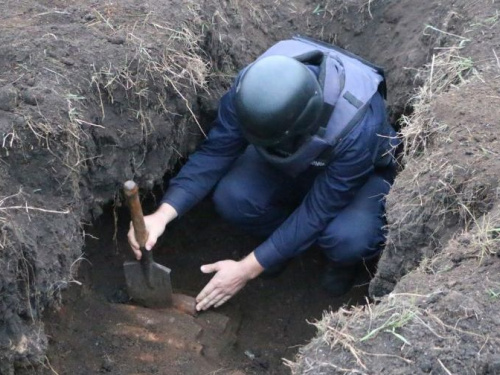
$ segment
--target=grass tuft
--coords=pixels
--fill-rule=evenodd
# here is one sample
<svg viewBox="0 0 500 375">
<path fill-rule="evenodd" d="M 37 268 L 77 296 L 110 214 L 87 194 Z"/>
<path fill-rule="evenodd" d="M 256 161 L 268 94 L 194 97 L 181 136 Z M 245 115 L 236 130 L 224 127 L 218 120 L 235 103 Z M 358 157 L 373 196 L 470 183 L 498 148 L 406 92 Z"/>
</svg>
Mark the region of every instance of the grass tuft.
<svg viewBox="0 0 500 375">
<path fill-rule="evenodd" d="M 473 62 L 471 58 L 463 57 L 458 54 L 459 47 L 457 46 L 433 55 L 432 61 L 417 73 L 417 79 L 422 76 L 427 77 L 422 86 L 417 89 L 417 92 L 410 101 L 409 105 L 414 109 L 411 115 L 403 115 L 400 121 L 401 129 L 401 137 L 404 144 L 405 155 L 404 161 L 412 160 L 426 151 L 428 147 L 432 142 L 434 134 L 446 132 L 447 128 L 446 124 L 438 124 L 432 114 L 431 105 L 435 97 L 451 88 L 465 83 L 467 78 L 475 71 Z"/>
<path fill-rule="evenodd" d="M 105 105 L 116 105 L 115 97 L 123 93 L 127 102 L 125 107 L 122 103 L 123 110 L 139 121 L 144 139 L 154 130 L 150 116 L 150 111 L 171 116 L 179 116 L 174 97 L 180 98 L 191 118 L 196 124 L 202 134 L 206 136 L 204 131 L 192 107 L 192 95 L 196 95 L 201 90 L 205 90 L 210 66 L 207 58 L 202 51 L 200 44 L 201 35 L 186 26 L 179 29 L 175 29 L 158 21 L 149 20 L 153 17 L 148 13 L 148 20 L 144 23 L 142 28 L 135 27 L 127 33 L 127 40 L 135 49 L 134 56 L 128 57 L 122 66 L 105 65 L 99 68 L 94 66 L 94 72 L 91 78 L 91 85 L 96 89 L 100 103 L 102 118 L 105 119 Z M 144 33 L 145 29 L 157 36 L 158 40 L 163 41 L 160 49 L 148 45 L 144 39 L 139 36 Z M 191 96 L 187 96 L 188 91 Z"/>
</svg>

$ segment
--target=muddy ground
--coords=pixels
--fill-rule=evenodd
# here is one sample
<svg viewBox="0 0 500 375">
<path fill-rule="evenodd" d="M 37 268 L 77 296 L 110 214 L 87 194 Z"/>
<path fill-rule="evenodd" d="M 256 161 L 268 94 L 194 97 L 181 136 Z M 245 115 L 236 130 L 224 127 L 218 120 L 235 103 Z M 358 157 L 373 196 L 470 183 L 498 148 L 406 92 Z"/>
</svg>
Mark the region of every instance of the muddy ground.
<svg viewBox="0 0 500 375">
<path fill-rule="evenodd" d="M 213 372 L 230 374 L 239 372 L 247 374 L 286 374 L 290 371 L 282 365 L 282 358 L 293 358 L 299 346 L 303 345 L 314 336 L 316 329 L 311 323 L 320 318 L 324 310 L 335 310 L 344 304 L 363 304 L 368 290 L 368 274 L 360 275 L 357 287 L 348 295 L 342 298 L 333 298 L 317 287 L 323 266 L 321 251 L 312 249 L 306 256 L 294 260 L 278 278 L 259 279 L 252 283 L 229 303 L 210 314 L 203 313 L 194 319 L 174 313 L 175 324 L 181 324 L 181 329 L 172 330 L 172 324 L 166 324 L 173 313 L 139 308 L 140 314 L 146 314 L 156 322 L 148 325 L 136 317 L 136 310 L 130 310 L 130 302 L 127 297 L 122 267 L 124 259 L 130 259 L 130 254 L 125 240 L 128 214 L 121 209 L 118 236 L 122 240 L 114 243 L 112 233 L 101 230 L 91 234 L 100 240 L 89 239 L 87 245 L 89 263 L 83 262 L 79 279 L 83 284 L 81 288 L 73 288 L 67 297 L 71 302 L 46 320 L 46 330 L 50 339 L 48 355 L 52 367 L 59 373 L 89 374 L 105 370 L 114 374 L 137 373 L 201 374 Z M 207 201 L 167 231 L 162 242 L 155 248 L 156 260 L 172 268 L 172 281 L 175 291 L 195 296 L 210 278 L 198 271 L 200 265 L 228 257 L 238 259 L 248 253 L 259 241 L 229 226 L 216 216 L 211 203 Z M 98 229 L 113 226 L 110 212 L 99 220 Z M 134 327 L 134 332 L 116 334 L 121 325 Z M 151 331 L 160 336 L 158 340 L 148 340 L 147 335 Z M 144 356 L 153 357 L 152 361 L 136 360 Z M 203 357 L 196 352 L 202 345 Z M 185 350 L 193 345 L 197 350 Z M 75 343 L 75 332 L 79 339 Z M 201 329 L 203 333 L 194 333 Z"/>
<path fill-rule="evenodd" d="M 498 267 L 498 146 L 499 8 L 495 1 L 414 2 L 397 0 L 289 1 L 133 1 L 7 1 L 1 4 L 0 29 L 0 267 L 0 374 L 45 373 L 234 373 L 309 373 L 499 373 L 499 334 L 497 329 L 500 286 Z M 369 287 L 360 275 L 361 286 L 343 299 L 331 300 L 316 287 L 323 260 L 313 247 L 304 258 L 296 259 L 277 280 L 256 280 L 220 311 L 194 318 L 171 311 L 149 311 L 131 306 L 122 292 L 121 262 L 130 255 L 124 240 L 123 223 L 127 221 L 119 189 L 124 180 L 134 178 L 139 184 L 151 210 L 169 178 L 208 131 L 218 100 L 238 70 L 273 43 L 297 33 L 312 36 L 341 46 L 385 67 L 388 76 L 389 108 L 406 146 L 400 174 L 388 198 L 389 244 Z M 208 201 L 171 227 L 157 250 L 159 260 L 173 268 L 175 287 L 194 295 L 208 279 L 197 272 L 201 263 L 227 257 L 240 258 L 260 241 L 243 235 L 217 219 Z M 366 307 L 348 307 L 363 303 L 365 295 L 379 297 L 395 292 Z M 340 311 L 326 314 L 316 328 L 306 323 L 344 305 Z"/>
</svg>

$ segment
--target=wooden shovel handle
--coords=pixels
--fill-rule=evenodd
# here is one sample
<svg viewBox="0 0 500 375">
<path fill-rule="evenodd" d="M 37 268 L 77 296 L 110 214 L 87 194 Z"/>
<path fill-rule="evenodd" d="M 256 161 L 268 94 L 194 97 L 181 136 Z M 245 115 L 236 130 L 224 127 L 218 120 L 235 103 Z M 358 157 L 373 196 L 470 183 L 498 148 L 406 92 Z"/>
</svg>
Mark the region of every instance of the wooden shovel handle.
<svg viewBox="0 0 500 375">
<path fill-rule="evenodd" d="M 141 249 L 144 249 L 146 243 L 149 235 L 146 229 L 143 213 L 141 205 L 139 198 L 139 190 L 137 184 L 133 181 L 129 180 L 124 183 L 124 191 L 130 211 L 131 215 L 132 222 L 134 227 L 135 236 L 138 242 Z"/>
</svg>

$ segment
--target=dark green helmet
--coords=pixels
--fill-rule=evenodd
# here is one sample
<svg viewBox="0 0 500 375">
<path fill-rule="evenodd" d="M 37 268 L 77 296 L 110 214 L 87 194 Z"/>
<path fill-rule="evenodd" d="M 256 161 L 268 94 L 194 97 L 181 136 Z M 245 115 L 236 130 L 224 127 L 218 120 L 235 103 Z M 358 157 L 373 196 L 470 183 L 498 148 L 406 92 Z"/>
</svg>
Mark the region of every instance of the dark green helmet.
<svg viewBox="0 0 500 375">
<path fill-rule="evenodd" d="M 305 65 L 292 58 L 284 56 L 268 56 L 260 59 L 253 63 L 243 74 L 236 88 L 235 106 L 237 115 L 243 134 L 250 143 L 259 146 L 271 146 L 298 135 L 311 134 L 316 132 L 323 104 L 323 93 L 317 78 Z"/>
</svg>

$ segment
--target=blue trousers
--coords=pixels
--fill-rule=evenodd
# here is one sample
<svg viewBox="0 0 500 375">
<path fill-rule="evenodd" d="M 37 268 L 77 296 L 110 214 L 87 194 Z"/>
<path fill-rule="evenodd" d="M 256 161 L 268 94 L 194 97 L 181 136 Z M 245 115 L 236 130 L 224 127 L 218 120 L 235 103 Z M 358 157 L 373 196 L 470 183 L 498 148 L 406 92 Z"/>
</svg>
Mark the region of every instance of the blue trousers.
<svg viewBox="0 0 500 375">
<path fill-rule="evenodd" d="M 250 145 L 245 152 L 233 165 L 229 171 L 216 186 L 213 197 L 217 211 L 225 219 L 252 234 L 266 237 L 279 227 L 300 203 L 311 187 L 317 172 L 303 174 L 298 178 L 292 178 L 265 162 Z M 316 241 L 330 261 L 341 264 L 353 264 L 377 256 L 382 249 L 385 242 L 385 196 L 389 191 L 394 176 L 393 167 L 391 170 L 377 171 L 371 176 L 353 199 L 323 230 Z M 312 244 L 303 244 L 304 250 Z"/>
</svg>

